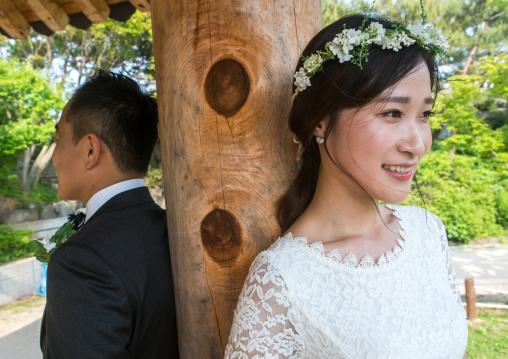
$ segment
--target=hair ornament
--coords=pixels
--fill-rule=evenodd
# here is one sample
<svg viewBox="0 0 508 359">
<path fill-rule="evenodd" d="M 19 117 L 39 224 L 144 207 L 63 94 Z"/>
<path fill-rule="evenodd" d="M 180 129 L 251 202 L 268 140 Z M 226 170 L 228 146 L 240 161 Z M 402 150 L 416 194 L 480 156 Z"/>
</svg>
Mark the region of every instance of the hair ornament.
<svg viewBox="0 0 508 359">
<path fill-rule="evenodd" d="M 370 46 L 374 44 L 396 52 L 404 46 L 410 46 L 415 43 L 427 50 L 436 58 L 437 62 L 441 62 L 449 48 L 447 37 L 443 35 L 441 30 L 436 30 L 432 24 L 425 23 L 425 16 L 422 4 L 422 19 L 406 25 L 398 25 L 391 29 L 385 29 L 379 22 L 372 21 L 367 28 L 362 27 L 358 30 L 345 28 L 331 41 L 326 44 L 324 51 L 320 51 L 307 57 L 302 56 L 303 64 L 294 76 L 296 88 L 293 98 L 300 92 L 311 86 L 310 79 L 317 73 L 323 70 L 323 63 L 331 59 L 335 59 L 342 63 L 349 61 L 362 69 L 362 61 L 367 62 Z M 368 20 L 368 15 L 365 16 L 364 23 Z"/>
</svg>

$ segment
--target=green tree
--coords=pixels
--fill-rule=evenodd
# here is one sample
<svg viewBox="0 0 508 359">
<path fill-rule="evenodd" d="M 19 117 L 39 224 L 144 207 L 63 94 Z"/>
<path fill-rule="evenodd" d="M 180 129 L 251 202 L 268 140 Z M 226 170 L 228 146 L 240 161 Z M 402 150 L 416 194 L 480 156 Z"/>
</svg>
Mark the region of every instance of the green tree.
<svg viewBox="0 0 508 359">
<path fill-rule="evenodd" d="M 70 92 L 88 76 L 98 69 L 122 71 L 139 81 L 146 83 L 153 79 L 152 58 L 153 58 L 151 24 L 150 14 L 137 12 L 126 22 L 120 22 L 110 19 L 105 22 L 94 25 L 86 31 L 80 30 L 69 26 L 65 30 L 48 37 L 43 36 L 31 31 L 28 39 L 11 42 L 5 50 L 10 57 L 18 58 L 21 63 L 31 63 L 34 69 L 39 69 L 43 71 L 55 82 Z"/>
<path fill-rule="evenodd" d="M 62 107 L 63 101 L 59 92 L 51 85 L 50 80 L 29 64 L 22 65 L 16 60 L 0 59 L 0 164 L 2 168 L 2 176 L 5 180 L 9 172 L 16 167 L 19 157 L 24 153 L 24 160 L 22 182 L 26 189 L 32 189 L 38 181 L 40 174 L 49 161 L 54 147 L 51 142 L 54 131 L 55 118 L 58 110 Z M 37 155 L 35 161 L 31 163 L 33 155 Z"/>
<path fill-rule="evenodd" d="M 463 153 L 482 156 L 483 157 L 492 155 L 504 147 L 500 134 L 493 130 L 484 122 L 483 118 L 479 118 L 477 115 L 478 110 L 475 106 L 475 100 L 484 96 L 481 91 L 481 84 L 485 81 L 482 77 L 475 75 L 467 76 L 461 75 L 450 78 L 450 87 L 439 94 L 438 101 L 435 107 L 435 111 L 439 114 L 432 118 L 432 125 L 433 129 L 439 128 L 444 125 L 452 132 L 452 136 L 444 140 L 442 143 L 452 149 L 452 157 L 456 149 Z"/>
</svg>

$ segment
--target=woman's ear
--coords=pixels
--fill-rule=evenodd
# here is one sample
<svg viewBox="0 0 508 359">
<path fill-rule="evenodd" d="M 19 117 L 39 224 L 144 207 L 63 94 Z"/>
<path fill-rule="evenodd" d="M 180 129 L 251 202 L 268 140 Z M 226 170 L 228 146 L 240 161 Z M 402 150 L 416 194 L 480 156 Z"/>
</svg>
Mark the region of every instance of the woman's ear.
<svg viewBox="0 0 508 359">
<path fill-rule="evenodd" d="M 315 137 L 319 137 L 324 138 L 324 137 L 329 120 L 329 116 L 327 116 L 321 120 L 314 130 L 313 134 Z"/>
<path fill-rule="evenodd" d="M 86 152 L 86 156 L 85 165 L 86 169 L 91 169 L 98 163 L 100 156 L 101 142 L 97 136 L 93 134 L 86 134 L 84 141 L 84 149 Z"/>
</svg>

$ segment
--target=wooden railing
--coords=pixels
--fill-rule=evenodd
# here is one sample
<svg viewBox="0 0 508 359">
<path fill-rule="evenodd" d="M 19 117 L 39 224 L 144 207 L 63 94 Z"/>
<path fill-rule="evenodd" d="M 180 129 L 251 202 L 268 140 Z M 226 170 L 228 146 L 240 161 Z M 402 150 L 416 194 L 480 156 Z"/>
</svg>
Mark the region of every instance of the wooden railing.
<svg viewBox="0 0 508 359">
<path fill-rule="evenodd" d="M 508 305 L 502 304 L 480 303 L 476 302 L 477 297 L 474 282 L 474 278 L 466 278 L 465 281 L 466 303 L 465 303 L 467 310 L 467 314 L 468 320 L 473 321 L 477 319 L 477 307 L 493 308 L 502 309 L 508 309 Z M 493 293 L 508 294 L 508 291 L 504 290 L 500 290 L 487 288 L 479 286 L 476 289 Z"/>
</svg>

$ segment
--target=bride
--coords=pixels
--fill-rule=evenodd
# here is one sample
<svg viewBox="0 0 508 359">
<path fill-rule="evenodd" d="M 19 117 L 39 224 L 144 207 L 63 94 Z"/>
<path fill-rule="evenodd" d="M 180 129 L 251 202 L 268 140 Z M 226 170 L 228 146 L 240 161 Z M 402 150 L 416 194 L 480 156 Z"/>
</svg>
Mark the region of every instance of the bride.
<svg viewBox="0 0 508 359">
<path fill-rule="evenodd" d="M 407 197 L 420 160 L 430 148 L 432 140 L 429 122 L 437 89 L 438 73 L 436 58 L 442 57 L 448 46 L 445 37 L 430 25 L 419 22 L 401 26 L 372 16 L 352 15 L 341 19 L 319 32 L 308 44 L 297 67 L 294 100 L 289 119 L 289 127 L 302 147 L 299 173 L 278 203 L 278 219 L 284 235 L 256 258 L 251 267 L 238 302 L 226 352 L 225 358 L 466 358 L 467 326 L 448 246 L 445 229 L 439 218 L 421 208 L 379 203 L 399 203 Z"/>
</svg>

